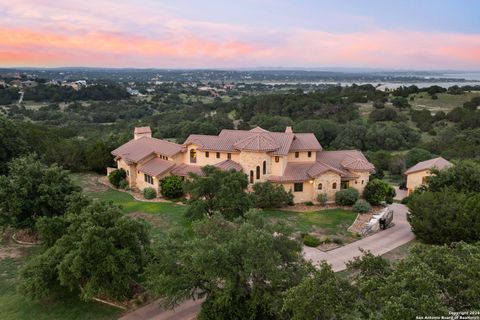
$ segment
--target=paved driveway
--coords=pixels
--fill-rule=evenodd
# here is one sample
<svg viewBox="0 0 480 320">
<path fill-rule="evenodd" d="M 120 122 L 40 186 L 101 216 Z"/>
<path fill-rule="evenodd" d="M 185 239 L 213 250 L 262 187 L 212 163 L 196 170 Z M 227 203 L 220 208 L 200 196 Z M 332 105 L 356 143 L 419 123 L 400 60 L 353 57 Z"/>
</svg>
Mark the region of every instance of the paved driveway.
<svg viewBox="0 0 480 320">
<path fill-rule="evenodd" d="M 320 263 L 323 260 L 332 265 L 332 269 L 336 272 L 346 269 L 346 263 L 356 257 L 361 256 L 360 248 L 371 251 L 374 255 L 381 255 L 398 247 L 414 239 L 414 234 L 412 233 L 410 225 L 407 220 L 407 207 L 401 204 L 393 204 L 389 206 L 394 210 L 394 219 L 393 217 L 394 226 L 370 236 L 355 242 L 333 250 L 326 252 L 321 251 L 315 248 L 308 247 L 304 247 L 304 254 L 306 258 L 316 264 Z"/>
<path fill-rule="evenodd" d="M 160 299 L 154 302 L 138 309 L 126 315 L 118 320 L 145 320 L 149 319 L 156 320 L 190 320 L 194 319 L 200 310 L 203 299 L 200 300 L 188 300 L 184 302 L 172 310 L 166 310 L 160 306 Z"/>
<path fill-rule="evenodd" d="M 407 207 L 400 204 L 392 204 L 391 207 L 394 211 L 394 217 L 393 221 L 395 225 L 389 229 L 378 232 L 378 233 L 342 247 L 327 252 L 323 252 L 317 249 L 308 247 L 304 247 L 304 253 L 307 259 L 312 260 L 312 262 L 317 263 L 324 260 L 331 264 L 334 271 L 340 271 L 346 269 L 346 263 L 356 257 L 361 255 L 359 248 L 369 250 L 376 255 L 381 255 L 398 247 L 414 239 L 410 226 L 406 219 Z M 145 320 L 149 319 L 158 320 L 189 320 L 194 319 L 201 306 L 202 300 L 189 300 L 176 307 L 174 310 L 166 310 L 160 307 L 160 299 L 148 305 L 138 309 L 124 316 L 119 320 Z"/>
</svg>

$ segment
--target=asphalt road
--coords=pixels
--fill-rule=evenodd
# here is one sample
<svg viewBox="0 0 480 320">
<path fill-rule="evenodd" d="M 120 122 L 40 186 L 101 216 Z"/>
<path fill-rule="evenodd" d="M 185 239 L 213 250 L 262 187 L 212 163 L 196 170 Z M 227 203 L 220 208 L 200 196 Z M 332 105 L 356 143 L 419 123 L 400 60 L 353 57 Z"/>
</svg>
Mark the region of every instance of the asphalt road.
<svg viewBox="0 0 480 320">
<path fill-rule="evenodd" d="M 346 269 L 346 263 L 356 257 L 362 255 L 360 248 L 371 251 L 374 255 L 381 255 L 394 249 L 414 239 L 414 235 L 406 218 L 407 210 L 406 206 L 399 204 L 392 204 L 390 207 L 394 210 L 393 227 L 370 236 L 355 242 L 327 252 L 323 252 L 317 249 L 305 246 L 303 251 L 306 258 L 317 264 L 324 260 L 332 265 L 333 271 L 340 271 Z M 120 320 L 145 320 L 149 319 L 156 320 L 193 320 L 199 311 L 203 300 L 189 300 L 176 307 L 174 310 L 167 310 L 160 307 L 160 299 L 148 305 L 138 309 L 120 318 Z"/>
</svg>

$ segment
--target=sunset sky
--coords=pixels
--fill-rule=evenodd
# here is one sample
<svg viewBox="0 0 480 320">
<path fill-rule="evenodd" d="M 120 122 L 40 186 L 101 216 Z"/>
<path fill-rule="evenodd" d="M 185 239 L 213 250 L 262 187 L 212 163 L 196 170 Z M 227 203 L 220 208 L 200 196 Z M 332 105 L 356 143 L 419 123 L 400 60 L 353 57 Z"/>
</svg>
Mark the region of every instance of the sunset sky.
<svg viewBox="0 0 480 320">
<path fill-rule="evenodd" d="M 185 1 L 181 0 L 133 1 L 111 0 L 80 1 L 61 0 L 0 0 L 0 67 L 49 67 L 68 66 L 184 68 L 327 67 L 387 68 L 404 69 L 447 69 L 480 70 L 480 1 L 444 0 L 348 1 L 279 1 L 271 0 L 215 1 Z"/>
</svg>

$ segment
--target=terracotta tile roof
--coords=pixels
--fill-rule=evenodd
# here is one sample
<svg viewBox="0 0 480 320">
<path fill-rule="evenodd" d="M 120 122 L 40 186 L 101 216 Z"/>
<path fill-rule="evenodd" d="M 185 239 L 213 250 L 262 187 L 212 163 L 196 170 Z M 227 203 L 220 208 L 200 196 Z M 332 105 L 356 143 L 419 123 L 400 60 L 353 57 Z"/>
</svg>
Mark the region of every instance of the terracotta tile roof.
<svg viewBox="0 0 480 320">
<path fill-rule="evenodd" d="M 248 131 L 244 130 L 222 130 L 218 136 L 208 135 L 190 135 L 184 143 L 184 145 L 192 143 L 199 145 L 202 150 L 225 151 L 234 152 L 240 150 L 263 151 L 271 152 L 274 155 L 287 155 L 289 152 L 306 150 L 317 151 L 323 150 L 315 135 L 308 133 L 300 133 L 270 132 L 259 127 Z"/>
<path fill-rule="evenodd" d="M 341 150 L 337 151 L 325 151 L 317 152 L 317 161 L 324 163 L 344 172 L 347 176 L 349 174 L 346 169 L 354 171 L 366 171 L 373 172 L 375 168 L 366 158 L 361 151 L 357 150 Z"/>
<path fill-rule="evenodd" d="M 373 164 L 372 164 L 366 160 L 359 158 L 355 158 L 351 156 L 347 156 L 341 161 L 341 165 L 345 168 L 354 171 L 372 171 L 375 169 Z"/>
<path fill-rule="evenodd" d="M 161 159 L 157 157 L 156 157 L 139 166 L 138 170 L 152 176 L 158 176 L 170 171 L 168 170 L 175 166 L 175 163 L 171 161 Z"/>
<path fill-rule="evenodd" d="M 292 142 L 290 147 L 290 151 L 319 151 L 323 149 L 313 133 L 295 133 L 294 135 L 295 137 Z"/>
<path fill-rule="evenodd" d="M 283 176 L 271 176 L 267 179 L 274 182 L 299 182 L 309 180 L 314 178 L 326 172 L 331 171 L 340 175 L 340 176 L 344 176 L 345 172 L 323 163 L 319 162 L 291 162 L 287 164 Z"/>
<path fill-rule="evenodd" d="M 180 164 L 176 166 L 170 171 L 172 175 L 184 176 L 188 176 L 190 172 L 191 173 L 194 173 L 198 175 L 203 175 L 203 173 L 200 166 L 197 166 L 185 164 Z"/>
<path fill-rule="evenodd" d="M 430 169 L 435 168 L 439 169 L 439 170 L 447 168 L 453 165 L 452 163 L 441 157 L 437 157 L 439 158 L 436 158 L 420 162 L 413 166 L 407 170 L 406 170 L 404 174 L 410 174 L 416 172 Z"/>
<path fill-rule="evenodd" d="M 149 155 L 153 153 L 158 153 L 170 157 L 182 151 L 183 147 L 182 145 L 177 144 L 163 140 L 147 137 L 142 137 L 138 139 L 133 139 L 116 149 L 111 152 L 114 155 L 122 158 L 128 162 L 137 162 Z"/>
<path fill-rule="evenodd" d="M 227 171 L 233 169 L 237 171 L 243 171 L 243 167 L 238 163 L 232 160 L 226 160 L 219 163 L 215 164 L 215 167 L 219 168 L 219 169 Z"/>
<path fill-rule="evenodd" d="M 264 151 L 268 152 L 276 150 L 280 148 L 280 145 L 269 135 L 265 133 L 261 132 L 250 135 L 246 136 L 247 137 L 241 139 L 234 143 L 234 148 L 239 150 L 256 151 Z"/>
</svg>

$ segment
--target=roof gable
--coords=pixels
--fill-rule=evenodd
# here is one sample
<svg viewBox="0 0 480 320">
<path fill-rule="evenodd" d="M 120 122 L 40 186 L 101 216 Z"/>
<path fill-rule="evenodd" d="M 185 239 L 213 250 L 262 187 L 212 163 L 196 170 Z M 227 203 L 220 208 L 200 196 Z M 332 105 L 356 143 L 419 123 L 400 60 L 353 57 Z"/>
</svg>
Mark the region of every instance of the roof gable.
<svg viewBox="0 0 480 320">
<path fill-rule="evenodd" d="M 449 167 L 452 166 L 452 163 L 441 157 L 436 158 L 423 161 L 418 163 L 405 171 L 404 174 L 410 174 L 416 172 L 427 170 L 435 168 L 441 170 Z"/>
</svg>

